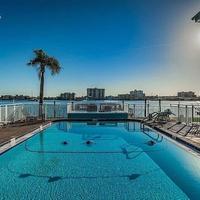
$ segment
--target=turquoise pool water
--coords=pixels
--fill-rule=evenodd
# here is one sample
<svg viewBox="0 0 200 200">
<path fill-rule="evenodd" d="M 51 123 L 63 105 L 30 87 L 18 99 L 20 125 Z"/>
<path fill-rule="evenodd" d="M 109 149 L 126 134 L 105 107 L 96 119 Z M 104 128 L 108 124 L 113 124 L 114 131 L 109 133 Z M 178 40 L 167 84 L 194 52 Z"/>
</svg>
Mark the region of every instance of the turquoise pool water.
<svg viewBox="0 0 200 200">
<path fill-rule="evenodd" d="M 101 200 L 148 199 L 200 199 L 200 158 L 190 153 L 154 132 L 147 129 L 141 131 L 139 123 L 132 122 L 128 123 L 81 123 L 61 122 L 55 124 L 0 156 L 0 200 L 22 199 L 71 199 Z M 91 141 L 91 144 L 86 144 L 87 141 Z"/>
</svg>

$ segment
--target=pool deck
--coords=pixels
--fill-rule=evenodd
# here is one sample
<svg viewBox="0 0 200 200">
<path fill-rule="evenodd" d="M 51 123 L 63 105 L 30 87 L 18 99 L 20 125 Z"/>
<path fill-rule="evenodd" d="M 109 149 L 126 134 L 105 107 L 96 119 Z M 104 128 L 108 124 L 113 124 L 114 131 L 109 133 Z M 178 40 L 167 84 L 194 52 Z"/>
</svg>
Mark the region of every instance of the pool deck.
<svg viewBox="0 0 200 200">
<path fill-rule="evenodd" d="M 5 129 L 2 131 L 3 133 L 1 138 L 4 138 L 1 140 L 7 141 L 3 143 L 0 143 L 0 155 L 19 144 L 33 136 L 41 131 L 45 129 L 51 125 L 51 122 L 47 121 L 49 122 L 41 122 L 27 125 L 23 125 L 16 127 L 17 126 L 3 128 L 1 129 Z M 9 138 L 10 138 L 10 140 L 6 140 Z M 6 135 L 4 134 L 9 133 Z"/>
<path fill-rule="evenodd" d="M 22 124 L 13 126 L 9 126 L 1 128 L 0 129 L 0 146 L 5 143 L 9 141 L 13 138 L 18 138 L 27 134 L 37 129 L 42 125 L 44 126 L 45 125 L 50 122 L 36 122 L 38 123 L 28 124 Z"/>
<path fill-rule="evenodd" d="M 167 129 L 162 127 L 163 126 L 156 125 L 158 126 L 152 126 L 150 125 L 148 126 L 154 129 L 159 132 L 160 132 L 165 135 L 182 144 L 192 149 L 193 150 L 194 150 L 198 153 L 200 153 L 200 137 L 192 135 L 184 136 Z"/>
</svg>

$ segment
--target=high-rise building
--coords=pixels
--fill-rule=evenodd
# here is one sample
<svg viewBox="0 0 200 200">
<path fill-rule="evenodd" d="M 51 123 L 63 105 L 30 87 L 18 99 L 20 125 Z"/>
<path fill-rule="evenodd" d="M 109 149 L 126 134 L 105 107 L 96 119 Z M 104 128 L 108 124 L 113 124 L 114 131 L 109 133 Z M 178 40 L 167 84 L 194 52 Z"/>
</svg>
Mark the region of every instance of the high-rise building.
<svg viewBox="0 0 200 200">
<path fill-rule="evenodd" d="M 101 100 L 105 98 L 105 89 L 93 88 L 87 88 L 87 97 L 88 99 Z"/>
</svg>

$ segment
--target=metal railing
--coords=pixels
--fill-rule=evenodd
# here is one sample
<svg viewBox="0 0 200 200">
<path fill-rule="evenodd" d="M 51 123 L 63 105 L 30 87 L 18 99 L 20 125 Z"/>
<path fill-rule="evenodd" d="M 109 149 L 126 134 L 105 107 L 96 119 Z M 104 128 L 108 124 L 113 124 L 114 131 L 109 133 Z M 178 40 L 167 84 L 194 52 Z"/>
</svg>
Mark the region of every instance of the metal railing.
<svg viewBox="0 0 200 200">
<path fill-rule="evenodd" d="M 139 104 L 135 103 L 125 102 L 127 103 L 117 101 L 115 104 L 119 106 L 111 106 L 113 102 L 109 104 L 110 103 L 105 103 L 97 104 L 97 108 L 96 112 L 118 112 L 122 111 L 124 112 L 128 112 L 130 117 L 135 118 L 142 118 L 147 117 L 150 113 L 163 111 L 169 109 L 176 115 L 171 116 L 174 120 L 188 124 L 189 123 L 200 123 L 200 105 L 190 105 L 176 104 L 162 105 L 161 102 L 155 102 L 145 101 Z M 39 117 L 39 107 L 38 103 L 27 103 L 25 104 L 19 103 L 17 104 L 0 105 L 0 122 L 9 123 L 27 119 L 27 117 Z M 51 103 L 45 103 L 43 106 L 43 113 L 46 120 L 53 119 L 67 118 L 67 114 L 71 112 L 81 110 L 75 105 L 82 104 L 87 104 L 86 102 L 63 103 L 53 102 Z M 88 102 L 88 106 L 90 103 L 92 102 Z M 87 112 L 87 109 L 84 111 Z"/>
<path fill-rule="evenodd" d="M 167 109 L 169 109 L 175 114 L 170 117 L 178 122 L 183 122 L 187 124 L 192 123 L 200 123 L 200 105 L 190 105 L 176 104 L 172 104 L 163 106 L 159 105 L 152 105 L 148 103 L 144 104 L 129 104 L 129 115 L 133 117 L 131 118 L 143 118 L 147 117 L 150 113 L 156 112 L 160 112 L 165 110 Z"/>
<path fill-rule="evenodd" d="M 30 103 L 26 104 L 16 104 L 0 105 L 0 122 L 7 123 L 14 123 L 20 121 L 26 120 L 29 117 L 33 117 L 38 118 L 39 116 L 39 105 L 35 103 Z M 46 102 L 43 106 L 43 115 L 44 115 L 46 120 L 50 119 L 61 118 L 66 118 L 67 116 L 67 104 L 46 104 Z"/>
<path fill-rule="evenodd" d="M 1 105 L 0 108 L 0 122 L 8 123 L 13 122 L 19 121 L 24 119 L 29 116 L 38 116 L 38 105 L 36 104 L 10 104 L 6 105 Z"/>
<path fill-rule="evenodd" d="M 171 111 L 175 113 L 176 115 L 176 120 L 180 122 L 183 122 L 187 124 L 192 123 L 200 123 L 200 105 L 185 105 L 177 104 L 173 105 L 172 103 L 171 107 Z"/>
</svg>

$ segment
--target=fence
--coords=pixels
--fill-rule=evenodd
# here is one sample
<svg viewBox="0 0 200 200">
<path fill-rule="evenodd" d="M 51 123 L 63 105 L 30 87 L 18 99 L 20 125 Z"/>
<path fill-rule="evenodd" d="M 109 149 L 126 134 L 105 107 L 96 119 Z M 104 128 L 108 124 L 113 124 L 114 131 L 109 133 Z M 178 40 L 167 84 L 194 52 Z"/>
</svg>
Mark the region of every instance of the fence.
<svg viewBox="0 0 200 200">
<path fill-rule="evenodd" d="M 185 122 L 186 124 L 191 123 L 200 123 L 200 105 L 184 105 L 178 104 L 176 105 L 171 105 L 171 109 L 176 115 L 176 117 L 177 121 L 181 122 Z"/>
<path fill-rule="evenodd" d="M 162 105 L 160 101 L 156 104 L 149 101 L 144 101 L 144 103 L 137 104 L 133 104 L 128 102 L 124 103 L 123 101 L 121 102 L 116 102 L 116 105 L 120 105 L 118 110 L 113 111 L 123 111 L 128 112 L 131 117 L 136 118 L 143 118 L 149 115 L 149 113 L 164 111 L 166 109 L 170 109 L 175 115 L 171 117 L 178 121 L 187 123 L 200 123 L 200 105 L 188 105 L 176 104 Z M 18 104 L 0 105 L 0 121 L 5 123 L 14 122 L 26 119 L 28 117 L 38 117 L 39 111 L 39 105 L 36 103 L 29 103 L 25 104 Z M 55 102 L 53 103 L 45 103 L 43 107 L 43 112 L 46 120 L 49 119 L 67 118 L 67 113 L 76 110 L 76 105 L 80 104 L 88 104 L 85 102 L 67 103 L 61 103 Z M 102 109 L 108 109 L 107 104 L 103 102 L 104 108 Z M 97 106 L 98 110 L 99 112 L 99 106 Z"/>
<path fill-rule="evenodd" d="M 29 117 L 38 117 L 39 115 L 39 105 L 35 103 L 29 104 L 16 104 L 0 105 L 0 122 L 8 123 L 13 122 L 15 122 L 27 119 Z M 58 118 L 66 118 L 67 116 L 67 104 L 44 104 L 43 107 L 43 113 L 45 117 L 46 121 L 47 119 Z"/>
<path fill-rule="evenodd" d="M 0 108 L 0 122 L 6 122 L 4 123 L 15 122 L 24 119 L 28 116 L 37 116 L 38 114 L 38 105 L 36 104 L 10 104 L 8 105 L 1 105 Z"/>
<path fill-rule="evenodd" d="M 163 111 L 167 109 L 169 109 L 172 107 L 169 105 L 163 105 L 162 106 L 161 101 L 158 101 L 156 105 L 154 101 L 153 105 L 152 102 L 148 101 L 144 101 L 144 103 L 136 104 L 132 104 L 128 103 L 128 110 L 129 114 L 133 116 L 135 118 L 142 118 L 146 117 L 151 113 L 155 112 L 159 112 Z"/>
<path fill-rule="evenodd" d="M 159 105 L 152 105 L 147 102 L 144 102 L 144 104 L 128 104 L 128 111 L 130 115 L 134 118 L 142 118 L 146 117 L 151 113 L 155 112 L 159 112 L 163 111 L 167 109 L 169 109 L 175 114 L 170 117 L 178 122 L 183 122 L 187 124 L 192 123 L 200 123 L 200 105 L 192 105 L 176 104 L 164 105 L 164 106 L 159 103 Z"/>
</svg>

